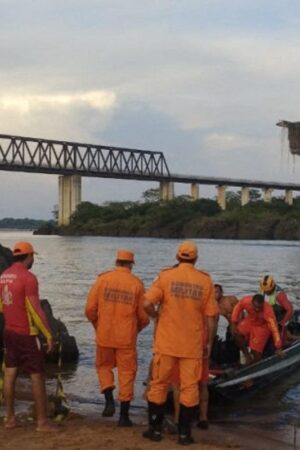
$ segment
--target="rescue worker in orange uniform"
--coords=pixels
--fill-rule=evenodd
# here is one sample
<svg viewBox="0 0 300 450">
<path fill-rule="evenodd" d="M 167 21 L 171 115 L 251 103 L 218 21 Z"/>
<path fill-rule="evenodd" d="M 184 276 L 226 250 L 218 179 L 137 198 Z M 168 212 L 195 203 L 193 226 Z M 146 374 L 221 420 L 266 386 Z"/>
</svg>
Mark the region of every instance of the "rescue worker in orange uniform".
<svg viewBox="0 0 300 450">
<path fill-rule="evenodd" d="M 198 253 L 196 245 L 190 241 L 185 241 L 178 246 L 176 257 L 179 263 L 173 267 L 161 271 L 159 275 L 145 295 L 145 309 L 150 316 L 154 318 L 158 317 L 154 339 L 154 354 L 150 384 L 147 394 L 149 419 L 149 429 L 143 433 L 144 437 L 154 441 L 160 441 L 164 411 L 164 404 L 166 400 L 169 383 L 176 365 L 179 367 L 180 389 L 179 399 L 180 403 L 179 420 L 178 424 L 179 438 L 178 442 L 183 445 L 187 445 L 193 442 L 191 435 L 191 424 L 195 414 L 195 408 L 199 403 L 199 396 L 198 383 L 202 368 L 202 361 L 204 350 L 210 354 L 215 328 L 215 316 L 218 310 L 214 295 L 214 289 L 212 281 L 208 274 L 195 268 Z M 208 332 L 208 340 L 207 349 L 205 349 L 203 336 L 206 321 Z M 159 304 L 159 315 L 156 309 Z"/>
<path fill-rule="evenodd" d="M 266 302 L 270 304 L 273 308 L 278 323 L 281 327 L 285 327 L 293 314 L 293 307 L 285 292 L 280 286 L 276 284 L 274 278 L 270 275 L 265 275 L 260 282 L 260 287 L 261 291 L 264 296 Z"/>
<path fill-rule="evenodd" d="M 198 381 L 199 385 L 199 419 L 197 425 L 198 428 L 205 430 L 209 428 L 208 417 L 209 393 L 208 389 L 209 373 L 209 360 L 208 356 L 207 351 L 204 351 L 202 361 L 202 370 Z M 179 377 L 179 369 L 177 364 L 175 370 L 170 381 L 173 390 L 174 408 L 174 417 L 175 423 L 178 423 L 179 413 L 179 386 L 180 382 Z M 216 313 L 215 318 L 215 327 L 214 338 L 217 330 L 218 316 Z M 207 336 L 207 331 L 205 328 L 204 337 L 204 348 L 206 348 Z"/>
<path fill-rule="evenodd" d="M 264 301 L 264 298 L 260 293 L 253 296 L 247 296 L 241 299 L 235 307 L 233 311 L 231 320 L 233 333 L 237 338 L 241 338 L 245 342 L 240 347 L 245 355 L 247 363 L 256 362 L 261 359 L 267 342 L 271 335 L 276 349 L 276 354 L 283 355 L 281 350 L 282 344 L 275 315 L 272 308 L 268 303 Z M 247 316 L 244 319 L 240 320 L 242 312 L 247 312 Z M 250 355 L 247 349 L 248 344 L 252 353 Z M 240 344 L 241 340 L 236 343 Z"/>
<path fill-rule="evenodd" d="M 113 395 L 113 391 L 115 387 L 113 369 L 117 366 L 118 374 L 120 409 L 119 426 L 132 426 L 129 416 L 130 401 L 134 398 L 134 384 L 137 368 L 137 361 L 136 342 L 138 333 L 149 323 L 149 319 L 143 308 L 144 288 L 142 281 L 131 272 L 134 261 L 134 254 L 127 250 L 118 250 L 116 257 L 116 265 L 114 269 L 100 274 L 89 292 L 85 310 L 85 314 L 96 330 L 96 366 L 101 390 L 105 397 L 105 407 L 102 414 L 106 417 L 114 416 L 115 406 Z"/>
<path fill-rule="evenodd" d="M 6 417 L 5 428 L 12 429 L 17 426 L 14 404 L 15 396 L 15 387 L 18 369 L 22 368 L 24 372 L 30 375 L 37 419 L 37 432 L 48 432 L 57 431 L 56 427 L 51 426 L 48 422 L 47 413 L 47 401 L 45 383 L 45 367 L 44 352 L 38 337 L 39 332 L 43 334 L 47 341 L 47 353 L 53 350 L 53 339 L 50 328 L 40 302 L 39 296 L 38 281 L 35 275 L 29 270 L 33 265 L 35 252 L 32 245 L 28 242 L 17 242 L 13 250 L 13 263 L 0 275 L 0 311 L 3 311 L 5 324 L 4 331 L 5 362 L 4 385 L 4 396 L 6 408 Z"/>
</svg>

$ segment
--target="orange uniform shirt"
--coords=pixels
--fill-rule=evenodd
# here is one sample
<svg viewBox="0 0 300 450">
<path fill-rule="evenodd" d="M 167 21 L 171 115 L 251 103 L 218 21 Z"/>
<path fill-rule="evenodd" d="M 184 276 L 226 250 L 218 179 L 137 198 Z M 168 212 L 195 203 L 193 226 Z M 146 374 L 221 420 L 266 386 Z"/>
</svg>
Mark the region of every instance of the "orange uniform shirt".
<svg viewBox="0 0 300 450">
<path fill-rule="evenodd" d="M 161 271 L 158 277 L 145 295 L 145 299 L 150 303 L 160 305 L 158 318 L 154 341 L 154 352 L 176 357 L 187 358 L 201 358 L 203 350 L 203 338 L 205 326 L 205 316 L 214 316 L 218 314 L 218 309 L 214 294 L 214 290 L 212 281 L 209 275 L 195 268 L 193 264 L 187 263 L 180 263 L 177 266 Z"/>
<path fill-rule="evenodd" d="M 240 319 L 242 311 L 246 311 L 249 322 L 253 325 L 258 326 L 267 326 L 271 332 L 273 338 L 274 344 L 277 348 L 281 348 L 281 341 L 276 319 L 272 306 L 265 302 L 264 305 L 263 310 L 259 312 L 256 312 L 253 306 L 252 301 L 253 296 L 247 296 L 242 298 L 239 302 L 235 307 L 232 314 L 232 322 L 237 323 Z"/>
<path fill-rule="evenodd" d="M 100 274 L 90 291 L 88 295 L 85 311 L 87 317 L 93 324 L 96 330 L 96 341 L 99 346 L 115 348 L 134 348 L 136 344 L 137 333 L 149 323 L 149 319 L 143 308 L 144 287 L 142 281 L 137 277 L 126 267 L 116 267 L 114 270 Z"/>
</svg>

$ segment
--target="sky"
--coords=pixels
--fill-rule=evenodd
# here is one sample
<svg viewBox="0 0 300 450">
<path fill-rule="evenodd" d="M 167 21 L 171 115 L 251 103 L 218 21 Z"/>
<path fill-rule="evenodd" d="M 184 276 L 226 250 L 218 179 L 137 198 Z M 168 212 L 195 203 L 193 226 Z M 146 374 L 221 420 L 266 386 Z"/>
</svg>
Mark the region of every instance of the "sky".
<svg viewBox="0 0 300 450">
<path fill-rule="evenodd" d="M 0 0 L 0 133 L 162 151 L 172 173 L 299 183 L 299 163 L 290 156 L 281 130 L 275 124 L 280 120 L 300 121 L 300 2 L 296 0 L 145 0 Z M 58 177 L 54 175 L 26 174 L 1 171 L 0 217 L 26 217 L 51 219 L 53 207 L 58 203 Z M 85 178 L 82 182 L 82 200 L 100 204 L 106 201 L 139 200 L 146 189 L 158 187 L 156 183 Z M 176 195 L 191 193 L 189 185 L 175 185 Z M 215 189 L 200 186 L 202 196 L 215 196 Z"/>
</svg>

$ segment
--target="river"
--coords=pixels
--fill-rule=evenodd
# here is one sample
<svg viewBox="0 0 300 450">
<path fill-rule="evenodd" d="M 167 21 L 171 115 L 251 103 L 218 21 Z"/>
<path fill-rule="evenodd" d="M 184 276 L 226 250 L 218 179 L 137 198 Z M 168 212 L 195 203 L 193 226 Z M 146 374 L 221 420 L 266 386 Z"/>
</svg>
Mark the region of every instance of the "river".
<svg viewBox="0 0 300 450">
<path fill-rule="evenodd" d="M 30 240 L 38 253 L 32 270 L 38 277 L 40 285 L 40 296 L 49 300 L 52 306 L 54 315 L 65 323 L 70 333 L 76 337 L 80 352 L 80 357 L 76 370 L 64 370 L 63 377 L 64 388 L 72 408 L 81 413 L 95 413 L 101 410 L 102 397 L 99 392 L 98 383 L 94 367 L 94 354 L 95 350 L 93 329 L 84 317 L 84 306 L 89 288 L 99 273 L 113 266 L 116 251 L 119 247 L 134 250 L 136 257 L 135 273 L 144 280 L 145 286 L 149 287 L 160 268 L 175 264 L 175 253 L 179 240 L 139 238 L 33 236 L 30 232 L 16 231 L 0 231 L 0 244 L 11 247 L 18 240 Z M 247 241 L 215 240 L 195 240 L 199 248 L 198 267 L 210 273 L 214 281 L 223 285 L 225 294 L 231 294 L 239 297 L 257 292 L 261 275 L 269 273 L 273 274 L 278 284 L 286 289 L 295 307 L 299 307 L 299 292 L 300 242 L 288 241 Z M 216 420 L 238 420 L 242 422 L 258 422 L 272 426 L 276 423 L 287 423 L 299 417 L 300 381 L 300 370 L 279 386 L 272 388 L 250 402 L 237 405 L 212 406 L 212 417 Z M 147 377 L 148 364 L 151 357 L 151 340 L 152 328 L 148 327 L 141 334 L 138 341 L 139 359 L 139 369 L 137 377 L 135 407 L 140 408 L 145 404 L 141 397 L 143 389 L 142 383 Z M 55 391 L 55 378 L 47 381 L 48 394 Z"/>
</svg>

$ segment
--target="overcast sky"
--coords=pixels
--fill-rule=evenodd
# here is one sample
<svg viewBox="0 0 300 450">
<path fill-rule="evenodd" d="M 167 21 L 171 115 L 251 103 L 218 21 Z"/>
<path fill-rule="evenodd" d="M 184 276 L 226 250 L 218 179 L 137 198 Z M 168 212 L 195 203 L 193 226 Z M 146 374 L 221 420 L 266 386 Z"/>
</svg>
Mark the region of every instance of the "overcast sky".
<svg viewBox="0 0 300 450">
<path fill-rule="evenodd" d="M 287 149 L 281 150 L 281 130 L 274 125 L 281 119 L 300 121 L 300 0 L 24 0 L 0 0 L 0 133 L 49 138 L 163 151 L 171 172 L 188 174 L 282 181 L 299 183 L 299 162 L 295 167 Z M 33 174 L 19 174 L 1 171 L 0 216 L 50 218 L 53 207 L 58 201 L 58 177 Z M 109 200 L 138 200 L 144 190 L 157 184 L 83 178 L 83 199 L 99 203 Z M 189 193 L 189 185 L 174 186 L 176 194 Z M 201 188 L 204 195 L 213 194 L 212 190 Z"/>
</svg>

